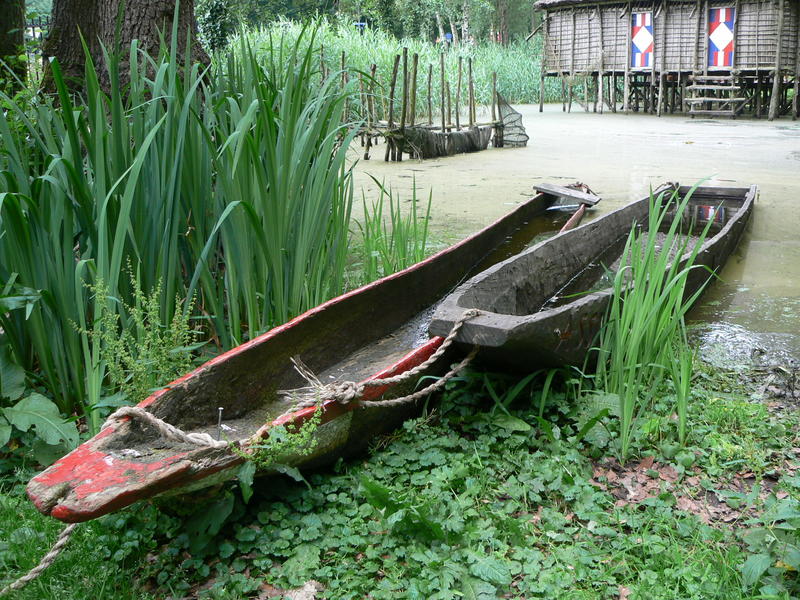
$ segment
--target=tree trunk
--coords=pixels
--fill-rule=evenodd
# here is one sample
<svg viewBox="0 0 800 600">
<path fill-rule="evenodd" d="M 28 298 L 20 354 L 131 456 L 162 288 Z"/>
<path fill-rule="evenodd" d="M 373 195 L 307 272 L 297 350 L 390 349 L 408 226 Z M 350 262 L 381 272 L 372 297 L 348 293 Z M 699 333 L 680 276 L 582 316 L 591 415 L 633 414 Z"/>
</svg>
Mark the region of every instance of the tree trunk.
<svg viewBox="0 0 800 600">
<path fill-rule="evenodd" d="M 453 43 L 455 46 L 459 45 L 459 40 L 458 29 L 451 15 L 449 17 L 450 29 L 452 33 L 453 39 Z"/>
<path fill-rule="evenodd" d="M 509 9 L 507 0 L 497 0 L 497 31 L 498 41 L 505 46 L 509 40 L 509 30 L 508 15 Z"/>
<path fill-rule="evenodd" d="M 436 12 L 435 16 L 438 29 L 439 33 L 439 40 L 443 45 L 445 42 L 445 34 L 440 13 Z"/>
<path fill-rule="evenodd" d="M 469 4 L 469 0 L 464 0 L 462 12 L 461 33 L 461 38 L 463 42 L 468 44 L 470 43 L 469 20 L 470 22 Z"/>
<path fill-rule="evenodd" d="M 14 74 L 8 72 L 5 67 L 0 66 L 0 89 L 13 93 L 21 87 L 15 78 L 18 78 L 24 82 L 27 74 L 27 63 L 24 54 L 25 0 L 1 0 L 0 5 L 0 60 L 4 61 Z"/>
<path fill-rule="evenodd" d="M 81 35 L 85 39 L 102 85 L 107 91 L 110 86 L 109 76 L 103 58 L 102 46 L 111 52 L 118 47 L 121 54 L 120 71 L 120 80 L 123 85 L 129 80 L 129 50 L 132 40 L 138 40 L 138 47 L 155 57 L 159 53 L 161 35 L 167 43 L 171 42 L 175 0 L 107 0 L 103 3 L 92 0 L 54 0 L 51 27 L 43 49 L 44 57 L 56 57 L 70 87 L 80 86 L 84 71 L 84 53 L 81 42 Z M 179 19 L 177 31 L 177 42 L 179 61 L 185 55 L 188 30 L 193 61 L 207 63 L 209 59 L 197 40 L 197 28 L 194 13 L 194 0 L 179 0 Z M 52 90 L 52 74 L 47 72 L 44 84 L 45 88 Z M 118 16 L 124 7 L 125 12 L 121 15 L 117 47 L 116 32 Z"/>
</svg>

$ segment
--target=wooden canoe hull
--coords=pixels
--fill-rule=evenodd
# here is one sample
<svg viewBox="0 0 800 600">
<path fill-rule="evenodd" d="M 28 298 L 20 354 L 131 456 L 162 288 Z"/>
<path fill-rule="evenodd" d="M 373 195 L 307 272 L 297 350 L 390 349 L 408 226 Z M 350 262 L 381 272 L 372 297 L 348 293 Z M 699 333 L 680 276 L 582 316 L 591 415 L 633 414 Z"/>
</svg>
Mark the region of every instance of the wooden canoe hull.
<svg viewBox="0 0 800 600">
<path fill-rule="evenodd" d="M 257 430 L 266 437 L 269 426 L 304 422 L 313 416 L 314 407 L 285 414 L 289 402 L 279 400 L 278 391 L 306 385 L 291 365 L 291 357 L 300 357 L 313 372 L 330 377 L 359 381 L 383 378 L 409 370 L 425 361 L 442 344 L 442 337 L 428 339 L 427 326 L 432 306 L 468 276 L 519 250 L 513 246 L 527 235 L 526 225 L 542 215 L 555 199 L 539 194 L 496 222 L 450 248 L 404 270 L 329 301 L 264 334 L 209 361 L 145 399 L 139 406 L 186 431 L 214 431 L 218 407 L 223 407 L 228 439 L 249 439 Z M 234 475 L 243 458 L 225 449 L 201 448 L 163 439 L 152 427 L 127 418 L 113 423 L 30 481 L 26 493 L 41 512 L 70 523 L 89 520 L 164 492 L 201 487 Z M 314 452 L 287 462 L 295 466 L 314 467 L 363 449 L 373 436 L 393 429 L 416 411 L 413 405 L 363 410 L 359 401 L 404 395 L 414 387 L 414 383 L 368 388 L 361 398 L 346 405 L 335 402 L 325 402 Z M 441 372 L 453 356 L 446 353 L 427 373 Z M 402 340 L 390 337 L 400 326 L 409 329 Z M 382 351 L 380 360 L 373 360 L 372 347 Z"/>
<path fill-rule="evenodd" d="M 457 340 L 466 346 L 481 345 L 478 357 L 481 362 L 505 370 L 530 371 L 543 366 L 583 365 L 588 351 L 594 343 L 611 297 L 610 289 L 587 294 L 558 307 L 539 310 L 545 300 L 596 257 L 599 251 L 625 237 L 634 222 L 646 222 L 650 198 L 644 198 L 572 230 L 556 236 L 486 270 L 462 285 L 439 305 L 430 326 L 431 335 L 441 335 L 468 308 L 480 309 L 481 313 L 462 327 Z M 704 265 L 715 272 L 720 269 L 736 246 L 750 217 L 757 192 L 756 185 L 749 188 L 697 188 L 692 197 L 713 207 L 725 202 L 731 216 L 721 230 L 704 242 L 694 264 Z M 708 280 L 709 272 L 703 269 L 694 269 L 687 283 L 688 296 Z M 670 190 L 671 186 L 663 186 L 657 191 Z M 526 305 L 537 307 L 526 311 Z M 684 194 L 689 188 L 680 188 Z"/>
</svg>

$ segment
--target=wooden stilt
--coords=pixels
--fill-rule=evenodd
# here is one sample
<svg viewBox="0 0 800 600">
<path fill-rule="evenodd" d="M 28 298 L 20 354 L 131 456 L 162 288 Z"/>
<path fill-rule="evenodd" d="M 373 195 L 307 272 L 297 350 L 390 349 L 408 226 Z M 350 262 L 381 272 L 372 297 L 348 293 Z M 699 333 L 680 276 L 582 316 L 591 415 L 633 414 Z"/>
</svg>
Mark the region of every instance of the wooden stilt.
<svg viewBox="0 0 800 600">
<path fill-rule="evenodd" d="M 544 97 L 545 91 L 545 79 L 547 67 L 547 63 L 546 59 L 549 42 L 548 28 L 549 24 L 547 20 L 548 17 L 545 14 L 545 22 L 542 23 L 543 33 L 543 40 L 541 62 L 540 66 L 539 107 L 539 113 L 543 112 Z"/>
<path fill-rule="evenodd" d="M 497 73 L 493 71 L 492 76 L 492 88 L 491 111 L 491 119 L 493 123 L 497 121 Z"/>
<path fill-rule="evenodd" d="M 405 149 L 405 129 L 407 116 L 409 96 L 408 57 L 408 49 L 404 46 L 402 53 L 403 81 L 403 87 L 402 104 L 400 126 L 400 136 L 397 151 L 397 160 L 402 162 Z"/>
<path fill-rule="evenodd" d="M 389 106 L 387 118 L 387 139 L 385 155 L 385 161 L 389 161 L 391 156 L 394 152 L 395 145 L 392 136 L 392 130 L 394 126 L 394 121 L 393 117 L 395 90 L 400 59 L 400 55 L 395 55 L 392 74 L 390 82 L 389 101 Z"/>
<path fill-rule="evenodd" d="M 794 81 L 792 105 L 792 116 L 793 120 L 797 120 L 800 115 L 800 40 L 799 40 L 796 60 L 795 65 Z"/>
<path fill-rule="evenodd" d="M 440 72 L 441 94 L 440 100 L 441 104 L 441 129 L 444 134 L 446 127 L 446 116 L 445 112 L 446 108 L 445 103 L 445 60 L 444 53 L 440 51 Z"/>
<path fill-rule="evenodd" d="M 370 69 L 370 78 L 367 84 L 367 94 L 366 98 L 367 104 L 367 137 L 364 157 L 365 161 L 370 159 L 370 152 L 372 145 L 373 130 L 376 117 L 374 103 L 374 96 L 375 78 L 377 65 L 373 63 Z"/>
<path fill-rule="evenodd" d="M 414 126 L 416 117 L 417 82 L 418 63 L 419 57 L 418 53 L 414 53 L 412 60 L 410 98 L 410 107 L 408 120 L 410 126 Z"/>
<path fill-rule="evenodd" d="M 472 57 L 468 57 L 468 82 L 469 104 L 469 109 L 470 113 L 469 118 L 469 126 L 470 128 L 474 127 L 476 120 L 475 100 L 474 89 L 473 70 Z"/>
<path fill-rule="evenodd" d="M 428 76 L 427 83 L 427 97 L 428 119 L 428 125 L 431 126 L 433 125 L 432 100 L 432 80 L 433 64 L 429 64 Z"/>
<path fill-rule="evenodd" d="M 612 113 L 617 113 L 617 75 L 616 71 L 612 71 L 610 78 L 610 83 L 611 87 L 610 92 L 610 101 Z"/>
<path fill-rule="evenodd" d="M 629 1 L 626 8 L 627 14 L 627 26 L 625 29 L 625 46 L 626 50 L 625 63 L 623 78 L 623 112 L 627 113 L 630 111 L 631 81 L 630 67 L 631 61 L 631 46 L 630 37 L 632 28 L 631 21 L 631 4 Z"/>
<path fill-rule="evenodd" d="M 460 103 L 461 99 L 462 77 L 463 57 L 459 56 L 458 60 L 457 81 L 455 97 L 455 110 L 456 130 L 460 131 Z"/>
<path fill-rule="evenodd" d="M 452 131 L 453 120 L 452 119 L 452 112 L 451 107 L 452 109 L 451 98 L 451 91 L 449 81 L 446 81 L 445 84 L 446 89 L 447 109 L 447 119 L 448 131 Z"/>
<path fill-rule="evenodd" d="M 601 114 L 603 113 L 604 93 L 604 39 L 602 11 L 598 5 L 597 10 L 597 18 L 599 22 L 599 66 L 597 80 L 597 99 L 595 105 L 595 111 L 597 111 L 597 104 L 599 104 L 599 110 Z"/>
<path fill-rule="evenodd" d="M 780 111 L 780 102 L 782 90 L 783 78 L 781 67 L 783 39 L 784 19 L 785 8 L 784 7 L 785 0 L 779 0 L 778 5 L 777 38 L 775 56 L 775 65 L 773 77 L 773 83 L 769 111 L 768 120 L 773 121 Z"/>
</svg>

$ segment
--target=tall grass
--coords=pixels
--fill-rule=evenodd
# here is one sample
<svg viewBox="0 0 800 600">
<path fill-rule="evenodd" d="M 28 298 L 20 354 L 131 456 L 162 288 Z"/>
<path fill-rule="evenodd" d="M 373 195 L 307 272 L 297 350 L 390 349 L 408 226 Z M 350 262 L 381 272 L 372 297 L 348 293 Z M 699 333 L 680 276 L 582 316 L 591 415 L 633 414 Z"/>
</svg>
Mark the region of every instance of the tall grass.
<svg viewBox="0 0 800 600">
<path fill-rule="evenodd" d="M 428 229 L 432 199 L 432 194 L 429 194 L 425 215 L 419 216 L 417 207 L 418 203 L 416 181 L 413 185 L 409 211 L 403 211 L 401 207 L 401 198 L 388 188 L 373 178 L 380 191 L 380 197 L 369 206 L 363 197 L 363 222 L 356 222 L 360 233 L 361 248 L 360 283 L 364 284 L 401 270 L 424 259 L 427 253 Z M 388 220 L 384 212 L 388 204 Z"/>
<path fill-rule="evenodd" d="M 691 197 L 692 189 L 681 201 L 676 192 L 667 198 L 663 193 L 651 198 L 647 229 L 640 232 L 635 225 L 629 234 L 613 284 L 613 294 L 599 340 L 596 386 L 618 400 L 620 427 L 619 451 L 622 461 L 628 456 L 638 420 L 653 404 L 655 394 L 661 392 L 667 376 L 674 375 L 679 407 L 683 407 L 684 415 L 682 428 L 685 436 L 685 414 L 691 368 L 691 355 L 686 347 L 685 314 L 702 291 L 702 287 L 687 297 L 686 286 L 690 272 L 700 266 L 693 264 L 710 226 L 710 221 L 697 239 L 680 230 L 682 218 Z M 663 240 L 658 236 L 671 210 L 678 214 L 666 228 Z"/>
<path fill-rule="evenodd" d="M 98 83 L 98 68 L 87 59 L 84 100 L 75 100 L 67 91 L 56 62 L 52 66 L 59 100 L 41 97 L 30 107 L 2 98 L 12 109 L 0 114 L 0 291 L 0 325 L 17 361 L 49 388 L 63 413 L 87 414 L 94 429 L 99 422 L 92 408 L 101 400 L 106 373 L 101 339 L 87 334 L 103 310 L 113 311 L 126 329 L 137 289 L 148 295 L 160 289 L 161 322 L 170 323 L 179 307 L 175 299 L 193 298 L 209 337 L 226 349 L 342 291 L 353 183 L 344 156 L 354 130 L 342 122 L 348 90 L 340 90 L 336 72 L 320 83 L 312 34 L 301 30 L 293 39 L 260 45 L 258 57 L 245 40 L 230 48 L 227 60 L 210 69 L 178 61 L 175 45 L 155 57 L 146 56 L 133 44 L 128 55 L 132 73 L 128 89 L 119 88 L 119 56 L 106 55 L 112 89 L 106 95 Z M 121 274 L 126 260 L 130 260 L 138 277 L 133 283 Z M 90 287 L 100 282 L 107 288 L 100 307 Z"/>
<path fill-rule="evenodd" d="M 406 46 L 409 51 L 409 64 L 414 53 L 419 53 L 417 88 L 421 99 L 427 94 L 427 75 L 429 65 L 433 65 L 432 100 L 435 119 L 440 106 L 439 46 L 417 39 L 398 39 L 378 29 L 367 29 L 361 35 L 349 25 L 322 20 L 319 24 L 319 30 L 316 42 L 318 53 L 321 46 L 326 67 L 333 72 L 341 69 L 341 56 L 344 51 L 351 81 L 358 78 L 358 72 L 369 73 L 372 63 L 377 64 L 377 78 L 384 87 L 379 93 L 387 95 L 394 57 Z M 475 46 L 464 44 L 452 47 L 445 53 L 447 78 L 454 97 L 456 90 L 458 62 L 459 57 L 463 58 L 462 107 L 466 105 L 467 58 L 472 57 L 476 100 L 478 104 L 488 105 L 491 101 L 493 71 L 497 73 L 499 91 L 507 101 L 514 103 L 533 103 L 539 101 L 539 95 L 542 42 L 541 36 L 534 36 L 530 42 L 515 42 L 507 46 L 489 43 L 483 43 Z M 277 21 L 264 28 L 247 33 L 247 37 L 255 47 L 259 47 L 275 37 L 275 32 L 280 31 L 286 44 L 293 43 L 304 31 L 300 24 L 289 21 Z M 560 100 L 560 83 L 549 77 L 545 83 L 545 101 Z M 427 110 L 426 102 L 417 101 L 417 112 L 423 116 Z M 402 90 L 402 77 L 398 78 L 398 90 Z"/>
</svg>

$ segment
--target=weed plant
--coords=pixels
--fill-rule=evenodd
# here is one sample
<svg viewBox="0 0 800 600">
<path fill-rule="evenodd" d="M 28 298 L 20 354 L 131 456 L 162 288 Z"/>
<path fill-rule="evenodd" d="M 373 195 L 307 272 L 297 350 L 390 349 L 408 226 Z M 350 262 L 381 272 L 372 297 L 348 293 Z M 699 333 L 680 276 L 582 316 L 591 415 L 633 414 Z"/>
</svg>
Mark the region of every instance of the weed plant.
<svg viewBox="0 0 800 600">
<path fill-rule="evenodd" d="M 312 32 L 298 32 L 293 42 L 261 43 L 258 57 L 245 40 L 231 47 L 225 60 L 211 68 L 179 63 L 175 45 L 154 58 L 144 55 L 134 43 L 129 50 L 130 84 L 124 91 L 119 85 L 120 56 L 106 55 L 112 88 L 107 95 L 98 85 L 98 67 L 87 59 L 84 100 L 69 95 L 56 61 L 52 66 L 59 99 L 39 97 L 24 105 L 2 96 L 8 111 L 0 112 L 0 135 L 5 142 L 0 164 L 0 324 L 14 360 L 45 385 L 64 414 L 88 414 L 92 430 L 99 422 L 90 415 L 103 397 L 106 374 L 101 343 L 88 337 L 95 321 L 104 311 L 118 317 L 120 326 L 143 344 L 141 328 L 134 327 L 129 309 L 139 290 L 149 296 L 158 290 L 159 322 L 168 323 L 191 305 L 180 298 L 195 298 L 205 335 L 223 349 L 236 345 L 343 291 L 353 186 L 345 155 L 354 132 L 343 119 L 347 91 L 340 91 L 336 75 L 320 82 Z M 108 292 L 100 306 L 88 287 L 102 281 Z M 136 282 L 123 276 L 123 266 L 129 259 L 136 273 Z"/>
<path fill-rule="evenodd" d="M 402 209 L 400 196 L 376 180 L 381 195 L 368 206 L 366 198 L 362 196 L 363 210 L 363 223 L 356 221 L 360 236 L 362 261 L 356 266 L 360 272 L 361 283 L 365 284 L 401 270 L 424 259 L 428 251 L 428 229 L 432 199 L 432 191 L 429 195 L 426 209 L 423 216 L 418 213 L 418 203 L 416 182 L 413 187 L 408 211 Z M 388 208 L 388 221 L 383 212 Z"/>
<path fill-rule="evenodd" d="M 619 457 L 624 461 L 630 454 L 632 438 L 641 416 L 648 413 L 667 378 L 672 374 L 676 393 L 681 441 L 685 440 L 686 416 L 689 386 L 693 363 L 691 350 L 687 346 L 684 317 L 704 286 L 687 296 L 686 287 L 691 271 L 697 267 L 694 262 L 710 227 L 710 221 L 696 239 L 681 229 L 682 218 L 691 198 L 693 188 L 682 200 L 675 191 L 671 196 L 651 194 L 647 228 L 640 233 L 636 225 L 629 234 L 613 284 L 611 302 L 600 334 L 597 353 L 596 387 L 619 406 L 615 413 L 619 419 Z M 677 215 L 666 228 L 666 219 L 671 214 Z M 658 238 L 663 229 L 663 239 Z"/>
<path fill-rule="evenodd" d="M 328 71 L 335 73 L 341 69 L 341 58 L 343 51 L 352 82 L 356 81 L 361 73 L 369 75 L 371 64 L 377 65 L 377 78 L 384 88 L 377 91 L 376 105 L 386 104 L 394 58 L 405 46 L 409 53 L 409 74 L 411 59 L 414 53 L 419 54 L 417 88 L 420 99 L 426 97 L 428 69 L 433 64 L 432 91 L 433 118 L 435 123 L 440 112 L 441 92 L 439 71 L 441 47 L 418 39 L 399 39 L 378 29 L 367 29 L 362 33 L 355 32 L 351 25 L 323 20 L 319 22 L 316 51 L 319 60 L 320 52 Z M 510 103 L 531 103 L 539 101 L 541 36 L 534 36 L 530 42 L 515 42 L 506 46 L 490 43 L 454 46 L 445 51 L 445 67 L 454 102 L 457 83 L 458 59 L 463 60 L 461 107 L 465 109 L 467 102 L 467 60 L 472 57 L 476 104 L 487 105 L 491 104 L 492 72 L 497 72 L 497 90 Z M 303 26 L 293 21 L 276 21 L 266 27 L 246 34 L 252 45 L 258 47 L 279 36 L 289 46 L 302 34 Z M 561 99 L 560 84 L 551 77 L 545 81 L 545 101 L 556 101 Z M 417 117 L 427 119 L 427 99 L 416 103 Z M 398 77 L 397 98 L 402 96 L 402 75 Z M 399 114 L 400 105 L 396 100 L 396 110 Z M 395 122 L 399 122 L 399 117 L 395 114 Z"/>
</svg>

